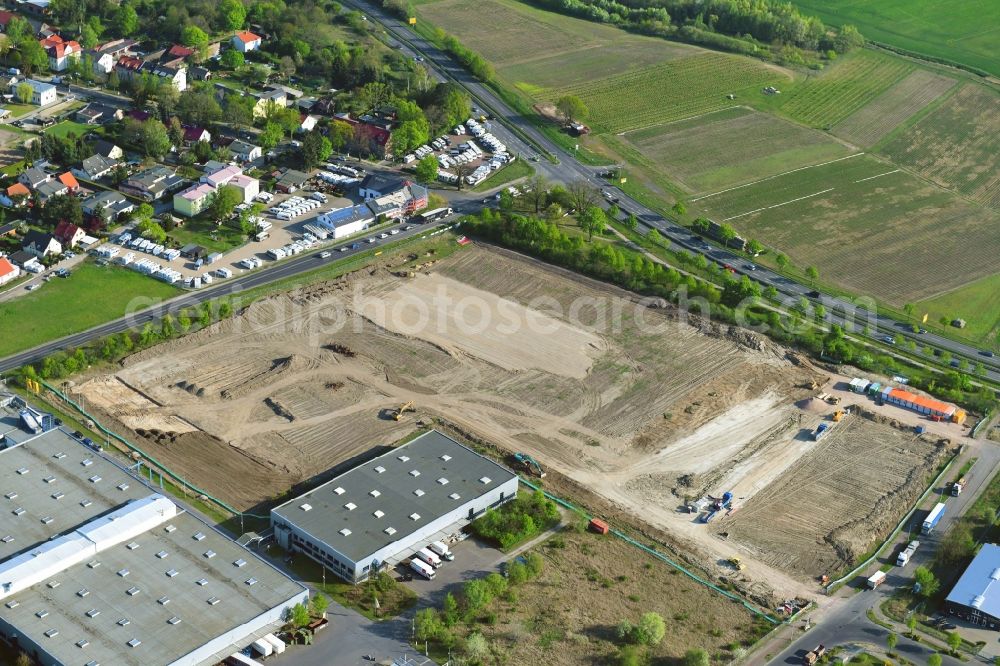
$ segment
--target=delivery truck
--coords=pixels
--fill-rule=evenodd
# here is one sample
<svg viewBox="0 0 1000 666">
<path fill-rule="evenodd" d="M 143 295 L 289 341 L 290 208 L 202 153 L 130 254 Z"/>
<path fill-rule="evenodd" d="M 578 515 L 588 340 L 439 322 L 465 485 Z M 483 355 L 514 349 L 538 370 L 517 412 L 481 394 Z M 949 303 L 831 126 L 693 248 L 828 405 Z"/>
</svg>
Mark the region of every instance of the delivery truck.
<svg viewBox="0 0 1000 666">
<path fill-rule="evenodd" d="M 921 543 L 915 540 L 909 543 L 903 551 L 898 554 L 896 564 L 901 567 L 906 566 Z"/>
<path fill-rule="evenodd" d="M 422 548 L 414 555 L 418 558 L 435 568 L 442 566 L 442 560 L 434 553 L 427 548 Z"/>
<path fill-rule="evenodd" d="M 937 503 L 922 523 L 921 532 L 923 534 L 929 534 L 936 526 L 941 519 L 947 506 L 943 503 Z"/>
<path fill-rule="evenodd" d="M 425 562 L 415 557 L 410 560 L 410 567 L 417 573 L 429 580 L 432 580 L 435 576 L 434 568 Z"/>
<path fill-rule="evenodd" d="M 883 571 L 878 571 L 867 579 L 867 587 L 870 589 L 874 589 L 883 583 L 884 583 L 887 577 L 886 573 Z"/>
<path fill-rule="evenodd" d="M 436 541 L 428 545 L 428 547 L 431 551 L 446 561 L 454 561 L 454 555 L 442 541 Z"/>
</svg>

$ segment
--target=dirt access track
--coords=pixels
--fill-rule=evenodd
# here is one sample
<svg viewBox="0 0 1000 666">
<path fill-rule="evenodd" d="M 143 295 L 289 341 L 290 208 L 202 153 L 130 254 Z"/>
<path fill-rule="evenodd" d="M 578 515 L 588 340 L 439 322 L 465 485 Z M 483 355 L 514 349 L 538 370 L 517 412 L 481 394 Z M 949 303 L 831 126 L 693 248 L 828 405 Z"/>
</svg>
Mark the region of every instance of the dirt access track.
<svg viewBox="0 0 1000 666">
<path fill-rule="evenodd" d="M 766 581 L 784 595 L 815 592 L 806 558 L 830 535 L 856 546 L 842 552 L 842 560 L 878 536 L 865 519 L 877 509 L 890 519 L 905 512 L 904 505 L 875 507 L 877 496 L 846 504 L 817 529 L 812 502 L 798 501 L 801 461 L 815 461 L 832 488 L 855 480 L 856 468 L 834 463 L 843 451 L 807 436 L 830 412 L 801 407 L 827 376 L 755 334 L 696 318 L 682 322 L 673 308 L 647 306 L 629 293 L 498 250 L 470 246 L 416 275 L 385 265 L 255 303 L 240 316 L 127 358 L 114 377 L 97 377 L 76 387 L 92 406 L 140 435 L 151 453 L 193 483 L 243 509 L 273 498 L 293 485 L 412 433 L 417 418 L 437 417 L 511 452 L 522 451 L 651 525 L 684 538 L 713 565 L 732 555 L 744 557 L 751 580 Z M 925 469 L 928 453 L 917 445 L 911 453 L 866 460 L 872 475 L 881 475 L 880 492 L 891 494 Z M 718 535 L 727 519 L 704 526 L 683 509 L 685 497 L 718 496 L 732 490 L 748 519 L 735 515 L 731 539 Z M 781 547 L 801 550 L 797 555 L 769 553 L 771 523 L 781 521 L 790 537 Z M 851 421 L 851 431 L 870 440 L 882 436 L 875 423 Z M 392 409 L 412 399 L 417 411 L 398 422 L 391 418 Z M 757 494 L 772 498 L 764 511 L 752 512 Z"/>
</svg>

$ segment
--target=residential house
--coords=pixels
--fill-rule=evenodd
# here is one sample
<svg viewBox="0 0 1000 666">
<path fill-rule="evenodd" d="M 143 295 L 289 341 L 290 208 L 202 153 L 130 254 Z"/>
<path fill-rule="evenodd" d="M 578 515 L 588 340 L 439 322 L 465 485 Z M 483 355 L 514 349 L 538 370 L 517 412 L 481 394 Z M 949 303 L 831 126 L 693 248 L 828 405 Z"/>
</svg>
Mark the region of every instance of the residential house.
<svg viewBox="0 0 1000 666">
<path fill-rule="evenodd" d="M 46 50 L 49 60 L 50 69 L 57 72 L 64 71 L 69 67 L 70 59 L 78 59 L 82 52 L 82 48 L 78 42 L 74 40 L 65 40 L 58 35 L 53 35 L 39 41 L 40 45 Z"/>
<path fill-rule="evenodd" d="M 242 162 L 249 162 L 257 159 L 261 157 L 262 151 L 261 147 L 239 140 L 235 140 L 230 143 L 228 147 L 232 156 Z"/>
<path fill-rule="evenodd" d="M 393 176 L 376 173 L 369 173 L 364 178 L 359 185 L 359 196 L 364 200 L 372 199 L 384 196 L 400 190 L 405 185 L 402 179 Z"/>
<path fill-rule="evenodd" d="M 58 240 L 51 234 L 38 231 L 29 231 L 26 235 L 22 243 L 22 250 L 40 259 L 44 258 L 51 255 L 57 255 L 62 253 L 62 247 Z"/>
<path fill-rule="evenodd" d="M 135 109 L 133 109 L 126 114 L 128 118 L 135 120 L 139 122 L 145 122 L 153 116 L 149 112 Z"/>
<path fill-rule="evenodd" d="M 305 113 L 310 113 L 319 100 L 315 97 L 309 96 L 296 100 L 295 105 L 299 111 Z"/>
<path fill-rule="evenodd" d="M 133 56 L 122 56 L 115 65 L 115 69 L 121 80 L 130 80 L 145 74 L 162 78 L 167 80 L 179 91 L 184 91 L 187 87 L 187 69 L 185 65 L 169 65 L 141 59 Z"/>
<path fill-rule="evenodd" d="M 284 92 L 287 100 L 297 100 L 303 97 L 304 91 L 280 84 L 269 84 L 266 88 L 270 91 L 279 91 Z"/>
<path fill-rule="evenodd" d="M 296 170 L 288 169 L 280 176 L 276 184 L 276 189 L 285 193 L 292 193 L 303 187 L 309 179 L 309 175 Z"/>
<path fill-rule="evenodd" d="M 103 105 L 98 103 L 90 103 L 75 113 L 75 120 L 84 124 L 97 125 L 102 125 L 112 123 L 120 120 L 124 117 L 124 113 L 121 109 Z"/>
<path fill-rule="evenodd" d="M 21 272 L 20 268 L 12 263 L 6 257 L 0 257 L 0 286 L 4 285 L 18 278 Z"/>
<path fill-rule="evenodd" d="M 189 145 L 200 142 L 200 141 L 211 142 L 212 136 L 210 132 L 204 128 L 195 126 L 185 126 L 183 136 L 184 143 Z"/>
<path fill-rule="evenodd" d="M 206 68 L 201 66 L 193 66 L 189 68 L 189 75 L 192 80 L 199 81 L 205 81 L 211 79 L 212 72 Z"/>
<path fill-rule="evenodd" d="M 109 158 L 95 154 L 83 160 L 81 167 L 74 167 L 71 171 L 77 178 L 81 178 L 88 181 L 95 181 L 107 175 L 119 164 L 118 160 Z"/>
<path fill-rule="evenodd" d="M 333 116 L 336 112 L 336 100 L 332 97 L 323 97 L 314 103 L 310 109 L 310 112 L 327 116 Z"/>
<path fill-rule="evenodd" d="M 352 144 L 353 148 L 363 154 L 373 155 L 381 160 L 391 156 L 391 131 L 382 127 L 361 122 L 345 114 L 336 114 L 336 118 L 352 126 L 354 133 Z"/>
<path fill-rule="evenodd" d="M 25 184 L 18 182 L 7 188 L 4 196 L 0 202 L 5 206 L 11 207 L 25 205 L 31 198 L 31 192 Z"/>
<path fill-rule="evenodd" d="M 174 211 L 182 215 L 189 217 L 193 217 L 199 214 L 209 206 L 214 197 L 217 189 L 208 183 L 200 182 L 194 184 L 182 191 L 173 195 L 173 203 Z"/>
<path fill-rule="evenodd" d="M 175 66 L 186 62 L 191 56 L 195 54 L 195 49 L 175 44 L 168 49 L 162 52 L 157 61 L 162 64 Z"/>
<path fill-rule="evenodd" d="M 21 173 L 18 177 L 18 182 L 31 189 L 36 189 L 39 185 L 52 179 L 52 175 L 37 167 L 30 167 Z"/>
<path fill-rule="evenodd" d="M 38 197 L 39 204 L 43 205 L 54 196 L 65 195 L 69 194 L 69 188 L 60 179 L 53 179 L 39 184 L 35 191 Z"/>
<path fill-rule="evenodd" d="M 81 241 L 86 238 L 86 234 L 83 229 L 76 225 L 67 221 L 62 221 L 57 225 L 53 235 L 63 248 L 72 249 Z"/>
<path fill-rule="evenodd" d="M 57 97 L 57 91 L 56 86 L 49 83 L 40 82 L 33 79 L 26 79 L 25 82 L 31 86 L 33 91 L 32 98 L 32 104 L 39 106 L 45 106 L 56 101 Z"/>
<path fill-rule="evenodd" d="M 314 130 L 319 119 L 318 116 L 306 114 L 301 114 L 299 125 L 296 131 L 303 133 L 310 132 Z"/>
<path fill-rule="evenodd" d="M 25 12 L 33 15 L 42 17 L 50 15 L 50 0 L 25 0 L 18 3 L 19 9 Z"/>
<path fill-rule="evenodd" d="M 287 94 L 282 90 L 278 89 L 260 93 L 255 93 L 257 100 L 253 108 L 253 118 L 261 118 L 266 116 L 268 107 L 272 103 L 281 107 L 287 107 Z"/>
<path fill-rule="evenodd" d="M 18 227 L 20 223 L 18 222 L 9 223 L 0 225 L 0 238 L 15 237 L 17 232 Z"/>
<path fill-rule="evenodd" d="M 233 48 L 244 54 L 253 50 L 261 48 L 262 38 L 256 34 L 246 31 L 239 31 L 232 37 L 231 41 Z"/>
<path fill-rule="evenodd" d="M 110 74 L 119 58 L 130 53 L 137 42 L 133 40 L 121 39 L 106 42 L 84 52 L 91 57 L 95 74 L 106 76 Z"/>
<path fill-rule="evenodd" d="M 106 190 L 95 193 L 83 201 L 81 207 L 84 214 L 91 217 L 101 212 L 104 222 L 116 219 L 120 216 L 132 212 L 136 207 L 134 203 L 119 192 Z"/>
<path fill-rule="evenodd" d="M 121 184 L 119 188 L 123 193 L 140 198 L 148 202 L 160 199 L 167 193 L 175 191 L 184 184 L 185 180 L 179 176 L 171 169 L 165 166 L 158 165 L 133 175 Z"/>
<path fill-rule="evenodd" d="M 123 149 L 111 142 L 104 140 L 99 140 L 95 143 L 94 148 L 95 154 L 111 159 L 122 160 L 124 155 Z"/>
<path fill-rule="evenodd" d="M 8 25 L 14 17 L 18 16 L 16 13 L 4 10 L 0 10 L 0 31 L 6 33 Z"/>
<path fill-rule="evenodd" d="M 76 194 L 80 187 L 79 183 L 75 177 L 71 172 L 67 171 L 62 173 L 57 176 L 57 180 L 67 188 L 69 194 Z"/>
<path fill-rule="evenodd" d="M 168 81 L 180 92 L 184 91 L 187 87 L 187 67 L 184 65 L 173 66 L 156 64 L 147 70 L 152 74 Z"/>
<path fill-rule="evenodd" d="M 38 256 L 22 250 L 10 254 L 7 258 L 10 262 L 26 271 L 34 273 L 38 273 L 45 269 L 38 260 Z"/>
<path fill-rule="evenodd" d="M 0 73 L 0 90 L 8 91 L 12 94 L 16 95 L 16 88 L 20 80 L 19 75 L 7 73 L 6 74 Z"/>
</svg>

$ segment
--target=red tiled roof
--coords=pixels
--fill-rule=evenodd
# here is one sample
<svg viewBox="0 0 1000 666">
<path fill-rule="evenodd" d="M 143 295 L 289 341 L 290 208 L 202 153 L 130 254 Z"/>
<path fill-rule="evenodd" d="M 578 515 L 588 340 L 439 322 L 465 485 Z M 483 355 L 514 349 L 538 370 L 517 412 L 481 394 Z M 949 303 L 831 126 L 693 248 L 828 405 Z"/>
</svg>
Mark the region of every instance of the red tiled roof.
<svg viewBox="0 0 1000 666">
<path fill-rule="evenodd" d="M 71 189 L 75 189 L 79 187 L 79 183 L 75 177 L 71 172 L 64 172 L 58 176 L 58 180 L 64 185 Z"/>
<path fill-rule="evenodd" d="M 188 127 L 184 129 L 184 140 L 193 142 L 200 141 L 202 137 L 205 132 L 205 129 L 200 127 Z"/>
<path fill-rule="evenodd" d="M 18 15 L 12 12 L 0 10 L 0 25 L 6 27 L 13 18 Z"/>
<path fill-rule="evenodd" d="M 248 31 L 240 31 L 235 33 L 235 37 L 245 44 L 261 40 L 261 37 L 254 34 Z"/>
<path fill-rule="evenodd" d="M 6 192 L 8 197 L 21 196 L 30 196 L 31 192 L 24 184 L 18 182 L 8 187 Z"/>
<path fill-rule="evenodd" d="M 10 262 L 7 258 L 0 257 L 0 277 L 4 277 L 11 274 L 15 272 L 16 268 Z"/>
<path fill-rule="evenodd" d="M 194 49 L 175 44 L 168 50 L 168 54 L 175 57 L 182 58 L 186 58 L 194 54 Z"/>
<path fill-rule="evenodd" d="M 70 222 L 64 220 L 64 221 L 59 222 L 53 234 L 58 240 L 67 242 L 72 240 L 73 236 L 81 229 L 78 226 Z"/>
<path fill-rule="evenodd" d="M 123 56 L 118 59 L 117 66 L 126 69 L 138 71 L 142 66 L 143 62 L 140 58 L 129 56 Z"/>
<path fill-rule="evenodd" d="M 51 50 L 55 58 L 61 58 L 65 55 L 81 52 L 81 48 L 79 43 L 73 40 L 65 41 L 58 35 L 53 34 L 40 41 L 41 46 L 47 50 Z"/>
</svg>

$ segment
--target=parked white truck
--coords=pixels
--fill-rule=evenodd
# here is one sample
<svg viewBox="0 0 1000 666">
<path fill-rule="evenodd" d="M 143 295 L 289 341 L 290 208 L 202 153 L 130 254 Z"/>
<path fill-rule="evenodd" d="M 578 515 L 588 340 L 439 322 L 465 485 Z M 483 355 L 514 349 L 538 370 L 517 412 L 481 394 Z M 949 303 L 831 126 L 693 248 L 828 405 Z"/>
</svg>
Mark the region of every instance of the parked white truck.
<svg viewBox="0 0 1000 666">
<path fill-rule="evenodd" d="M 434 568 L 420 559 L 413 557 L 410 562 L 410 567 L 417 573 L 429 580 L 433 579 L 435 576 Z"/>
<path fill-rule="evenodd" d="M 427 546 L 430 550 L 443 559 L 447 561 L 454 561 L 454 554 L 448 549 L 447 545 L 440 541 L 436 541 Z"/>
<path fill-rule="evenodd" d="M 427 548 L 421 548 L 414 556 L 435 568 L 441 567 L 442 563 L 441 559 L 434 553 Z"/>
<path fill-rule="evenodd" d="M 874 589 L 883 583 L 884 583 L 887 577 L 886 573 L 883 571 L 878 571 L 867 579 L 867 587 L 870 589 Z"/>
<path fill-rule="evenodd" d="M 896 564 L 901 567 L 905 566 L 910 560 L 920 544 L 920 542 L 915 540 L 909 543 L 905 549 L 898 554 Z"/>
</svg>

